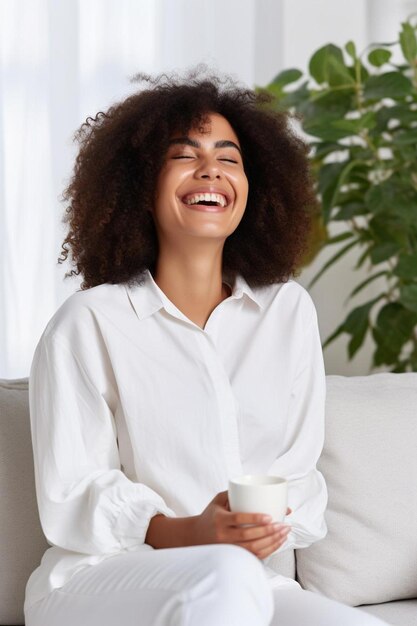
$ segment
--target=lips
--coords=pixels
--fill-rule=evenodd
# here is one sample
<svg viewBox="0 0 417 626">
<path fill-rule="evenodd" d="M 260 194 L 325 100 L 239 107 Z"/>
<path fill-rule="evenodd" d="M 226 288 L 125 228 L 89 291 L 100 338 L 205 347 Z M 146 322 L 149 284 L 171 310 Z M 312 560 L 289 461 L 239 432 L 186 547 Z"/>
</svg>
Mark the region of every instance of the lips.
<svg viewBox="0 0 417 626">
<path fill-rule="evenodd" d="M 208 188 L 193 189 L 193 191 L 188 193 L 181 198 L 181 201 L 190 209 L 197 211 L 203 211 L 211 213 L 220 213 L 226 210 L 231 201 L 230 197 L 221 189 L 212 187 Z"/>
<path fill-rule="evenodd" d="M 227 205 L 223 207 L 221 206 L 210 205 L 200 204 L 189 205 L 184 203 L 186 207 L 192 210 L 215 213 L 224 212 L 228 209 Z"/>
</svg>

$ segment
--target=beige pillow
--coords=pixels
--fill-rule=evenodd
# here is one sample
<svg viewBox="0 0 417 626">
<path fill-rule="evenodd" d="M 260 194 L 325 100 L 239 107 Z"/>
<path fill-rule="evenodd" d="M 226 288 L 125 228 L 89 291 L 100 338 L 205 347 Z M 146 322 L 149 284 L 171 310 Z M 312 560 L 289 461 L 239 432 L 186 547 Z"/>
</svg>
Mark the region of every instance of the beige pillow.
<svg viewBox="0 0 417 626">
<path fill-rule="evenodd" d="M 24 624 L 23 606 L 25 587 L 30 574 L 39 564 L 42 556 L 48 546 L 40 525 L 36 500 L 28 402 L 28 386 L 27 379 L 12 381 L 0 380 L 0 556 L 0 624 Z"/>
<path fill-rule="evenodd" d="M 297 579 L 304 588 L 316 591 L 350 605 L 370 604 L 417 597 L 417 373 L 392 374 L 386 373 L 360 377 L 327 376 L 326 431 L 325 446 L 318 465 L 328 484 L 329 501 L 326 517 L 329 533 L 324 539 L 307 548 L 296 551 Z"/>
</svg>

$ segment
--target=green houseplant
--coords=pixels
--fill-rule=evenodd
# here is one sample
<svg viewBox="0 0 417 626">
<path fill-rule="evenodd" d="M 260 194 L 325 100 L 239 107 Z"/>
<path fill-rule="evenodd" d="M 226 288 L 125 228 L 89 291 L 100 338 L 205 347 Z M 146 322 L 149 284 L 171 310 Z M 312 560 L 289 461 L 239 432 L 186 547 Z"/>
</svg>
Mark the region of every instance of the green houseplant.
<svg viewBox="0 0 417 626">
<path fill-rule="evenodd" d="M 357 269 L 365 264 L 370 274 L 348 296 L 348 300 L 362 291 L 370 282 L 380 279 L 385 284 L 378 296 L 352 309 L 346 318 L 326 340 L 324 347 L 343 333 L 349 333 L 348 354 L 350 360 L 362 345 L 368 332 L 372 334 L 375 346 L 371 367 L 386 366 L 393 372 L 417 371 L 417 47 L 416 26 L 408 21 L 402 24 L 398 42 L 370 46 L 366 51 L 359 55 L 353 42 L 348 42 L 344 50 L 330 43 L 314 53 L 309 63 L 309 75 L 305 80 L 300 70 L 290 69 L 280 72 L 265 89 L 275 96 L 272 106 L 277 109 L 288 109 L 299 114 L 304 132 L 310 137 L 312 166 L 316 176 L 318 197 L 321 209 L 316 232 L 323 234 L 315 249 L 335 245 L 336 251 L 315 277 L 310 285 L 352 248 L 357 249 Z M 328 236 L 329 226 L 335 222 L 344 223 L 343 232 L 333 237 Z M 392 63 L 392 48 L 399 45 L 403 59 L 400 63 Z"/>
</svg>

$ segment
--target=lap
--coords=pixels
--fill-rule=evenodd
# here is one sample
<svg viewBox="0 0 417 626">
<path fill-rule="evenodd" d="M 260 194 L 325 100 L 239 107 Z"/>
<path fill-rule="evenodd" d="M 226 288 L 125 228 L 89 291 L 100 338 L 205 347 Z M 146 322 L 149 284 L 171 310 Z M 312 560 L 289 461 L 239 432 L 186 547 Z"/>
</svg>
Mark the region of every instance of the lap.
<svg viewBox="0 0 417 626">
<path fill-rule="evenodd" d="M 256 618 L 257 614 L 266 615 L 272 612 L 272 598 L 268 594 L 268 581 L 261 562 L 244 548 L 228 544 L 208 545 L 122 553 L 78 573 L 62 587 L 28 609 L 25 615 L 27 626 L 73 626 L 75 622 L 80 626 L 112 626 L 118 624 L 125 626 L 181 626 L 197 624 L 204 626 L 211 624 L 228 625 L 265 624 Z M 256 616 L 245 623 L 245 601 L 237 611 L 239 589 L 246 589 L 245 597 L 252 596 L 251 601 L 246 602 L 246 611 Z M 235 615 L 240 609 L 241 615 L 235 621 Z"/>
<path fill-rule="evenodd" d="M 168 591 L 177 592 L 188 590 L 209 573 L 214 572 L 220 577 L 223 572 L 225 578 L 236 573 L 243 568 L 248 571 L 254 569 L 259 575 L 264 576 L 262 564 L 256 557 L 243 548 L 229 544 L 212 544 L 207 545 L 162 549 L 143 552 L 129 552 L 109 558 L 98 565 L 89 568 L 68 582 L 62 589 L 68 594 L 88 593 L 92 595 L 104 595 L 108 593 L 163 589 Z"/>
<path fill-rule="evenodd" d="M 139 552 L 129 552 L 111 557 L 99 564 L 81 571 L 62 587 L 29 609 L 26 618 L 26 626 L 73 626 L 74 622 L 81 626 L 111 626 L 116 623 L 125 626 L 192 626 L 196 624 L 228 624 L 237 623 L 243 626 L 256 623 L 247 616 L 253 608 L 254 615 L 273 615 L 272 620 L 261 622 L 268 626 L 298 626 L 307 623 L 311 626 L 376 626 L 384 623 L 358 609 L 353 609 L 315 593 L 285 587 L 271 590 L 261 562 L 253 555 L 242 548 L 227 543 Z M 222 619 L 215 613 L 230 610 L 225 599 L 227 594 L 229 604 L 244 603 L 247 596 L 252 596 L 247 608 L 242 608 L 242 615 L 234 622 L 232 618 Z M 187 607 L 192 605 L 193 616 L 201 614 L 198 619 L 187 620 Z"/>
</svg>

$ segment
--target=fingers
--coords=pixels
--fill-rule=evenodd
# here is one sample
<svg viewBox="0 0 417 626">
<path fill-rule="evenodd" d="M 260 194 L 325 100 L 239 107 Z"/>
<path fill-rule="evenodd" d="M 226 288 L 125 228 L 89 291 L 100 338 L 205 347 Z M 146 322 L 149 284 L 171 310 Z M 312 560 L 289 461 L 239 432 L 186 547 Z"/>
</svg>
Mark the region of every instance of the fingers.
<svg viewBox="0 0 417 626">
<path fill-rule="evenodd" d="M 228 516 L 227 523 L 231 526 L 252 525 L 271 524 L 273 521 L 271 516 L 257 513 L 241 513 L 235 512 Z M 292 508 L 287 508 L 286 516 L 292 513 Z"/>
<path fill-rule="evenodd" d="M 231 538 L 234 542 L 241 541 L 239 542 L 251 541 L 262 538 L 274 536 L 279 531 L 285 530 L 291 528 L 287 525 L 276 523 L 278 524 L 257 525 L 233 527 L 228 530 Z"/>
<path fill-rule="evenodd" d="M 290 530 L 290 527 L 283 528 L 281 525 L 276 531 L 269 535 L 253 541 L 240 542 L 239 545 L 247 549 L 260 559 L 265 559 L 283 545 L 287 539 L 288 534 Z"/>
<path fill-rule="evenodd" d="M 254 553 L 260 560 L 267 558 L 271 554 L 281 547 L 286 541 L 291 528 L 286 528 L 288 529 L 283 529 L 277 532 L 275 536 L 271 537 L 271 541 L 268 541 L 269 538 L 257 541 L 254 547 L 255 551 Z"/>
<path fill-rule="evenodd" d="M 249 513 L 233 512 L 228 517 L 228 524 L 231 526 L 249 525 L 266 524 L 272 523 L 272 519 L 271 516 L 257 513 Z"/>
<path fill-rule="evenodd" d="M 241 546 L 253 553 L 260 559 L 264 559 L 278 549 L 287 539 L 288 534 L 291 530 L 291 526 L 282 522 L 273 523 L 270 516 L 257 513 L 251 513 L 229 512 L 224 510 L 219 512 L 218 518 L 220 531 L 219 534 L 219 542 L 226 542 Z M 292 512 L 290 508 L 287 511 Z"/>
</svg>

